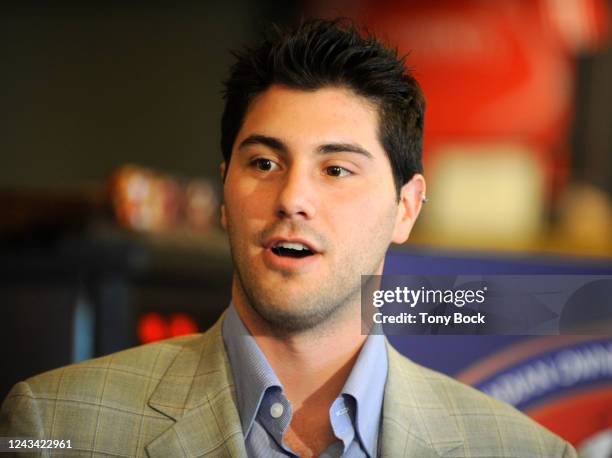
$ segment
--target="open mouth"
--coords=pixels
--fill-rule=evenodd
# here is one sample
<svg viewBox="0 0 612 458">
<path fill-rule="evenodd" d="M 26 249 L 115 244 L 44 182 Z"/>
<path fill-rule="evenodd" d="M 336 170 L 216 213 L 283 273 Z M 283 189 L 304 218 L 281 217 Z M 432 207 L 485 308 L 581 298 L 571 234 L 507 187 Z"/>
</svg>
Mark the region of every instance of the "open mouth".
<svg viewBox="0 0 612 458">
<path fill-rule="evenodd" d="M 305 245 L 300 243 L 290 242 L 279 242 L 272 247 L 271 250 L 275 255 L 283 257 L 300 258 L 304 258 L 315 254 L 312 250 Z"/>
</svg>

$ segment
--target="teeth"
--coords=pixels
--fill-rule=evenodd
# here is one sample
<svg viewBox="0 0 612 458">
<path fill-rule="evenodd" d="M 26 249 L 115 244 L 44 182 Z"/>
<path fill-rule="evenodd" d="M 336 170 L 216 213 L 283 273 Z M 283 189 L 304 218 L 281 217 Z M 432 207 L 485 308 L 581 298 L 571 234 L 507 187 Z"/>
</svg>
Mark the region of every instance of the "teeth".
<svg viewBox="0 0 612 458">
<path fill-rule="evenodd" d="M 309 248 L 304 245 L 300 243 L 282 242 L 279 243 L 274 246 L 277 247 L 281 247 L 286 249 L 301 250 L 309 250 Z"/>
</svg>

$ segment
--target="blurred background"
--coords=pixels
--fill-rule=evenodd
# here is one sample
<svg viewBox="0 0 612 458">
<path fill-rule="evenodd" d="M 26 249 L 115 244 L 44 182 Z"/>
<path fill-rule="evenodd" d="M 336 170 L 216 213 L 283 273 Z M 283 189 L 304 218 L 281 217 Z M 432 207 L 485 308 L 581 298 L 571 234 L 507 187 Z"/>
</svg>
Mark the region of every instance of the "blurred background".
<svg viewBox="0 0 612 458">
<path fill-rule="evenodd" d="M 403 53 L 426 95 L 425 169 L 430 199 L 408 244 L 392 249 L 385 268 L 387 273 L 595 273 L 612 274 L 612 49 L 610 35 L 610 2 L 603 0 L 558 0 L 328 1 L 230 0 L 222 2 L 179 3 L 75 2 L 3 2 L 0 8 L 0 155 L 0 345 L 0 398 L 19 380 L 45 370 L 163 338 L 207 329 L 228 304 L 231 269 L 228 247 L 218 225 L 221 97 L 222 82 L 232 61 L 231 50 L 253 42 L 270 22 L 288 26 L 307 16 L 349 16 Z M 456 377 L 513 404 L 580 447 L 587 456 L 612 456 L 612 341 L 611 337 L 419 336 L 392 339 L 393 344 L 411 358 Z M 551 377 L 553 366 L 570 378 Z"/>
</svg>

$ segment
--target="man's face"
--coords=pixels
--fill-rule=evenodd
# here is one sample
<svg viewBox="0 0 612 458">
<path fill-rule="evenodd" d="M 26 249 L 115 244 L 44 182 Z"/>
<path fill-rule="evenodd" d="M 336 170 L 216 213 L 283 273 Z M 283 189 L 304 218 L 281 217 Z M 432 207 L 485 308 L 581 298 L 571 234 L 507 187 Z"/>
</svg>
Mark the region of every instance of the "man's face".
<svg viewBox="0 0 612 458">
<path fill-rule="evenodd" d="M 366 99 L 344 88 L 330 87 L 312 91 L 302 91 L 274 85 L 253 101 L 235 142 L 224 185 L 224 203 L 222 222 L 228 233 L 236 274 L 234 281 L 235 290 L 273 329 L 291 331 L 310 329 L 326 321 L 351 304 L 358 304 L 362 274 L 381 274 L 385 252 L 393 238 L 397 238 L 401 217 L 390 163 L 378 139 L 377 108 Z"/>
</svg>

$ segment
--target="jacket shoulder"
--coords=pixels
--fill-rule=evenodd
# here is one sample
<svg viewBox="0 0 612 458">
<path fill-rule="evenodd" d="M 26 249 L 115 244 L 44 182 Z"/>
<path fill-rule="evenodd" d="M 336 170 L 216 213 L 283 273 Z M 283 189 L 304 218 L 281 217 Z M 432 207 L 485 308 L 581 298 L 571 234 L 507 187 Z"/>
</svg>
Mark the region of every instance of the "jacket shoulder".
<svg viewBox="0 0 612 458">
<path fill-rule="evenodd" d="M 156 382 L 160 380 L 178 353 L 188 348 L 202 338 L 202 334 L 197 334 L 169 339 L 136 347 L 62 367 L 34 376 L 25 380 L 34 396 L 44 398 L 59 397 L 63 399 L 72 399 L 76 401 L 98 400 L 102 398 L 104 390 L 121 391 L 127 394 L 136 391 L 142 392 L 146 386 L 153 388 Z M 125 401 L 134 399 L 130 398 Z"/>
<path fill-rule="evenodd" d="M 447 456 L 498 456 L 519 457 L 538 456 L 561 457 L 576 457 L 575 451 L 572 446 L 512 406 L 491 397 L 471 387 L 443 374 L 417 364 L 393 350 L 389 353 L 391 366 L 395 366 L 395 375 L 411 381 L 402 384 L 406 390 L 412 390 L 412 394 L 407 394 L 420 412 L 427 412 L 424 416 L 430 423 L 429 428 L 439 428 L 444 423 L 448 436 L 454 434 L 463 444 Z"/>
<path fill-rule="evenodd" d="M 132 422 L 127 420 L 148 415 L 155 416 L 156 412 L 146 408 L 147 400 L 179 353 L 197 345 L 206 335 L 199 334 L 170 339 L 129 349 L 56 369 L 34 376 L 16 384 L 3 401 L 0 411 L 0 435 L 48 438 L 50 434 L 76 438 L 93 436 L 102 411 L 112 413 L 112 418 L 122 418 L 124 426 Z"/>
</svg>

